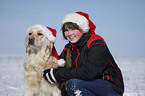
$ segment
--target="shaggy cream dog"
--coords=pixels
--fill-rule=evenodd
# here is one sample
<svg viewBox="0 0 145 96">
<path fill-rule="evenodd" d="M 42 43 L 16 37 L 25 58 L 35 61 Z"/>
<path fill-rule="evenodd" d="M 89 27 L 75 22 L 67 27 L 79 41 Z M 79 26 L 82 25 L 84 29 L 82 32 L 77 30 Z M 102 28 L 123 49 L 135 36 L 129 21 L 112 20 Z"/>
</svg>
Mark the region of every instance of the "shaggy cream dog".
<svg viewBox="0 0 145 96">
<path fill-rule="evenodd" d="M 53 30 L 47 29 L 50 27 L 46 27 L 42 25 L 37 24 L 37 25 L 32 26 L 29 28 L 28 29 L 28 34 L 26 38 L 25 39 L 25 44 L 27 55 L 27 57 L 24 64 L 25 78 L 25 91 L 24 96 L 61 96 L 61 93 L 59 89 L 58 88 L 58 84 L 50 84 L 43 78 L 42 73 L 45 69 L 56 68 L 60 65 L 58 64 L 63 64 L 61 65 L 62 67 L 65 62 L 63 60 L 59 60 L 59 61 L 53 56 L 52 55 L 52 51 L 54 47 L 55 37 L 54 35 L 53 37 Z"/>
</svg>

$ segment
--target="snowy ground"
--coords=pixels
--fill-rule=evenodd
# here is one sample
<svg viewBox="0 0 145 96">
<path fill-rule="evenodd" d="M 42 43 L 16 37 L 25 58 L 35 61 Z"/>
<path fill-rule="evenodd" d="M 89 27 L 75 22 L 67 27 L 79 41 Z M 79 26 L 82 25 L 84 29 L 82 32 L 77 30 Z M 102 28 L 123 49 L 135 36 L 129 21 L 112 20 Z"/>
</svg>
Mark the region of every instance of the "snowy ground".
<svg viewBox="0 0 145 96">
<path fill-rule="evenodd" d="M 0 96 L 23 96 L 24 90 L 24 74 L 23 65 L 25 58 L 25 56 L 16 56 L 0 55 Z M 145 58 L 116 58 L 116 63 L 117 61 L 118 65 L 121 69 L 123 74 L 125 86 L 125 91 L 124 96 L 145 96 L 145 73 Z"/>
</svg>

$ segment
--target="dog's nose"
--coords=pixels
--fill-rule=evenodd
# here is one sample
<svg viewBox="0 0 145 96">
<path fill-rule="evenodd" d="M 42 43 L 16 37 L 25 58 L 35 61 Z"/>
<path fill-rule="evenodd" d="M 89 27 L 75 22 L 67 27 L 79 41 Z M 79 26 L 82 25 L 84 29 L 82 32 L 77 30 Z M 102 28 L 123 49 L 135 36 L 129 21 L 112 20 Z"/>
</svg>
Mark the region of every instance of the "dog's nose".
<svg viewBox="0 0 145 96">
<path fill-rule="evenodd" d="M 34 37 L 30 37 L 29 40 L 29 44 L 34 45 L 34 42 L 35 38 Z"/>
</svg>

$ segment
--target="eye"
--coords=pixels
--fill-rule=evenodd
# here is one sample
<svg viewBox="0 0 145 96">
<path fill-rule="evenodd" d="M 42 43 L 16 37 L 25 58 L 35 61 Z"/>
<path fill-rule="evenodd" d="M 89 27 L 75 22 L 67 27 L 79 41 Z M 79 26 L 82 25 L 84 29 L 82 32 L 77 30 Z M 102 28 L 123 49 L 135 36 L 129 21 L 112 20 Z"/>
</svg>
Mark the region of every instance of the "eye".
<svg viewBox="0 0 145 96">
<path fill-rule="evenodd" d="M 76 29 L 71 29 L 74 30 L 78 30 Z"/>
<path fill-rule="evenodd" d="M 39 36 L 44 35 L 41 33 L 37 33 Z"/>
<path fill-rule="evenodd" d="M 32 33 L 29 33 L 29 35 L 32 35 Z"/>
<path fill-rule="evenodd" d="M 65 29 L 65 31 L 68 31 L 68 29 Z"/>
</svg>

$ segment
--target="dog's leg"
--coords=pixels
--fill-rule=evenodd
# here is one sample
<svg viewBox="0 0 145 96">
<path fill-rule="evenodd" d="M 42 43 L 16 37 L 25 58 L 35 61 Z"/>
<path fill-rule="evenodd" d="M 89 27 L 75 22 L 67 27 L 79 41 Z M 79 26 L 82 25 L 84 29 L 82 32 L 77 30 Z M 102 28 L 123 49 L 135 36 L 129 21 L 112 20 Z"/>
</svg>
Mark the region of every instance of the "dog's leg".
<svg viewBox="0 0 145 96">
<path fill-rule="evenodd" d="M 41 96 L 53 96 L 49 93 L 51 93 L 51 84 L 49 84 L 43 77 L 41 80 L 40 88 L 40 92 Z"/>
<path fill-rule="evenodd" d="M 26 83 L 25 86 L 25 92 L 24 96 L 40 96 L 40 90 L 38 85 L 34 85 L 29 83 Z"/>
<path fill-rule="evenodd" d="M 51 92 L 52 96 L 61 96 L 61 91 L 56 87 L 58 86 L 52 86 L 54 87 L 52 91 Z"/>
<path fill-rule="evenodd" d="M 25 74 L 25 91 L 24 96 L 40 96 L 40 91 L 39 86 L 40 88 L 40 83 L 36 76 L 36 73 L 35 72 L 31 73 L 33 72 L 29 73 L 29 74 L 30 75 L 26 75 L 28 74 L 26 71 Z"/>
<path fill-rule="evenodd" d="M 61 96 L 61 92 L 60 91 L 57 87 L 58 86 L 50 84 L 43 78 L 42 77 L 41 88 L 41 95 L 39 96 Z"/>
<path fill-rule="evenodd" d="M 25 89 L 24 96 L 34 96 L 34 89 L 33 89 L 31 84 L 29 83 L 27 79 L 25 79 Z"/>
</svg>

